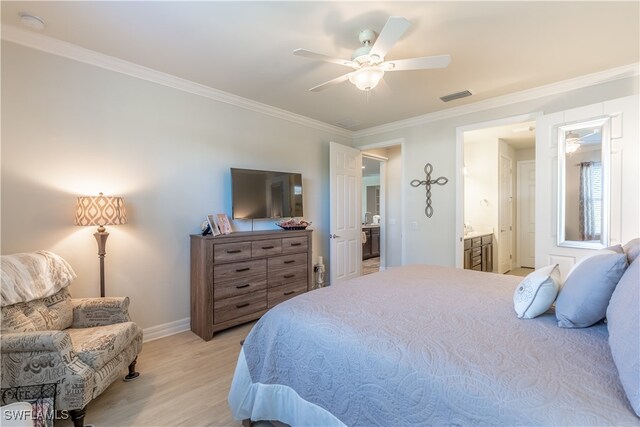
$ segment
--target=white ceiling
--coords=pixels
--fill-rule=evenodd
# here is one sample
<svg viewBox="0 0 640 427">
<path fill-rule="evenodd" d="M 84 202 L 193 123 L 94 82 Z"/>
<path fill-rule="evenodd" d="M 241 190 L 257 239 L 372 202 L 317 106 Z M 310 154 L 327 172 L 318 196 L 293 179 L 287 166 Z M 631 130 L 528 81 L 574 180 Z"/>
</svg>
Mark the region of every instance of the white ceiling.
<svg viewBox="0 0 640 427">
<path fill-rule="evenodd" d="M 26 10 L 47 22 L 43 34 L 99 52 L 331 124 L 358 130 L 634 63 L 640 61 L 640 2 L 504 2 L 244 2 L 107 2 L 73 1 L 20 2 L 2 1 L 2 26 L 21 26 L 18 13 Z M 293 56 L 294 48 L 303 48 L 347 59 L 358 45 L 357 35 L 364 27 L 379 31 L 390 15 L 404 16 L 413 24 L 388 55 L 387 60 L 450 53 L 452 61 L 448 68 L 438 70 L 389 72 L 367 101 L 366 94 L 347 82 L 318 93 L 307 92 L 309 88 L 347 72 L 349 68 Z M 466 89 L 474 96 L 444 104 L 438 97 Z"/>
</svg>

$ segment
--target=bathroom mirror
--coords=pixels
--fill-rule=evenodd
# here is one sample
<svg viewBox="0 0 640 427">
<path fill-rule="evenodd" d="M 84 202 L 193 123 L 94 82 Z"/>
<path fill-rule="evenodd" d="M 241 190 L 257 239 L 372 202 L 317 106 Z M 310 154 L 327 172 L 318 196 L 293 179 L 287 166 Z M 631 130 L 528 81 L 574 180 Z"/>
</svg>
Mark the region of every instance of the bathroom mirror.
<svg viewBox="0 0 640 427">
<path fill-rule="evenodd" d="M 602 117 L 583 122 L 560 126 L 558 130 L 558 219 L 557 242 L 558 246 L 597 249 L 609 246 L 610 142 L 610 117 Z"/>
</svg>

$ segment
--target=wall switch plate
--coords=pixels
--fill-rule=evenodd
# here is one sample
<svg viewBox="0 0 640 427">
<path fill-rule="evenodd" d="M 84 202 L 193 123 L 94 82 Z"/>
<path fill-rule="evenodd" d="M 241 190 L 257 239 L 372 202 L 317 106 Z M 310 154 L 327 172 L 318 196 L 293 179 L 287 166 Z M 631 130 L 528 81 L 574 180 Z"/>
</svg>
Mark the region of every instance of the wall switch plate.
<svg viewBox="0 0 640 427">
<path fill-rule="evenodd" d="M 391 218 L 388 220 L 388 224 L 390 225 L 394 225 L 396 224 L 396 220 L 395 218 Z"/>
<path fill-rule="evenodd" d="M 413 230 L 418 230 L 418 223 L 417 221 L 413 221 L 411 222 L 410 223 L 410 229 Z"/>
</svg>

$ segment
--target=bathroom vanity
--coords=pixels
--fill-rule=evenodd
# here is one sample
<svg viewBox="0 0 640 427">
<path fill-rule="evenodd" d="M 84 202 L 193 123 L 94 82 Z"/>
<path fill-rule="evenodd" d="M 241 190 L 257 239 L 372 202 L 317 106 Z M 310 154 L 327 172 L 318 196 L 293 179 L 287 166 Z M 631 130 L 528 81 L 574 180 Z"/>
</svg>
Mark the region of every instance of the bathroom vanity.
<svg viewBox="0 0 640 427">
<path fill-rule="evenodd" d="M 366 237 L 366 242 L 362 246 L 362 256 L 363 260 L 371 258 L 380 256 L 380 226 L 375 224 L 368 224 L 362 226 L 362 230 Z"/>
<path fill-rule="evenodd" d="M 492 272 L 493 270 L 493 233 L 482 233 L 472 232 L 464 236 L 464 269 Z"/>
</svg>

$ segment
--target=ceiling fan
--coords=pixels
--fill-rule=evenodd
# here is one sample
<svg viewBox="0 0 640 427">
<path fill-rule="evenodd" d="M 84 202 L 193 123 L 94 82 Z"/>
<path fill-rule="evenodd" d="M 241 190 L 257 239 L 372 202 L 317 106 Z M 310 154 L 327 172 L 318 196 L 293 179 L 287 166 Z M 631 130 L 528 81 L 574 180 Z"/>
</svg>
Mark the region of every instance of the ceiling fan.
<svg viewBox="0 0 640 427">
<path fill-rule="evenodd" d="M 570 154 L 576 152 L 580 148 L 581 144 L 587 143 L 586 139 L 591 137 L 600 133 L 598 129 L 594 129 L 593 131 L 581 137 L 577 132 L 571 131 L 567 132 L 565 136 L 565 149 L 566 153 Z"/>
<path fill-rule="evenodd" d="M 350 60 L 336 58 L 299 48 L 294 50 L 294 55 L 320 60 L 353 68 L 353 71 L 314 87 L 308 90 L 315 92 L 323 90 L 328 87 L 349 80 L 359 89 L 367 92 L 376 87 L 386 71 L 396 71 L 430 69 L 447 67 L 451 60 L 450 55 L 442 55 L 385 61 L 385 57 L 388 52 L 396 43 L 411 24 L 406 18 L 391 15 L 379 35 L 367 28 L 359 33 L 359 39 L 363 46 L 354 51 Z"/>
</svg>

